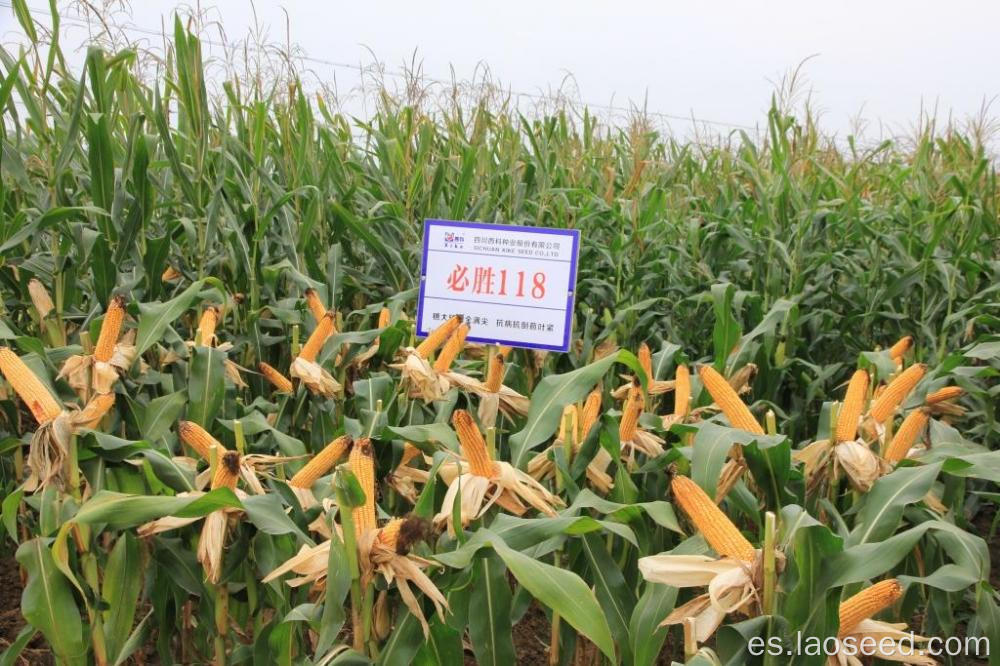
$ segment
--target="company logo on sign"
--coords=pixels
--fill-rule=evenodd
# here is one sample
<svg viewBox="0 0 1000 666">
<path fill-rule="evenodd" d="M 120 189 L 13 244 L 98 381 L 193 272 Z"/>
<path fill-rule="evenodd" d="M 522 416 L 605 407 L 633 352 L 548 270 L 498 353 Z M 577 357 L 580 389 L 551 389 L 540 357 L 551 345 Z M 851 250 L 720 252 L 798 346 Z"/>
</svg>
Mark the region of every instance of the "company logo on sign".
<svg viewBox="0 0 1000 666">
<path fill-rule="evenodd" d="M 418 314 L 418 335 L 425 336 L 442 322 L 457 314 L 470 326 L 469 341 L 560 351 L 568 351 L 570 341 L 580 232 L 569 230 L 426 219 Z"/>
</svg>

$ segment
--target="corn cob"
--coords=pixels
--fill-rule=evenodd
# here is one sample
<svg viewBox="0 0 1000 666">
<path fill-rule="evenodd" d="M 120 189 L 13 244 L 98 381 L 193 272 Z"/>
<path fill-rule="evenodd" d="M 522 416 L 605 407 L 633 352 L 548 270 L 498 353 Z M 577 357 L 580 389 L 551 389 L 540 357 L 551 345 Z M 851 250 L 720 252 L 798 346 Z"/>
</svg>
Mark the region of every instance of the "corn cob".
<svg viewBox="0 0 1000 666">
<path fill-rule="evenodd" d="M 721 556 L 733 558 L 746 562 L 753 562 L 756 557 L 756 552 L 752 545 L 706 493 L 691 478 L 676 476 L 671 485 L 673 496 L 688 517 L 712 548 Z"/>
<path fill-rule="evenodd" d="M 215 331 L 218 323 L 219 309 L 212 305 L 210 305 L 205 308 L 200 319 L 198 327 L 199 338 L 201 346 L 213 346 L 215 335 Z"/>
<path fill-rule="evenodd" d="M 637 431 L 638 421 L 642 411 L 643 405 L 643 397 L 641 386 L 634 382 L 628 392 L 623 409 L 619 427 L 619 437 L 621 442 L 628 442 L 633 440 Z"/>
<path fill-rule="evenodd" d="M 947 386 L 930 393 L 925 398 L 925 405 L 933 405 L 960 397 L 964 392 L 962 388 L 957 386 Z"/>
<path fill-rule="evenodd" d="M 410 461 L 417 457 L 421 452 L 416 446 L 409 442 L 405 442 L 399 466 L 407 465 Z"/>
<path fill-rule="evenodd" d="M 897 579 L 887 579 L 871 586 L 854 595 L 841 603 L 839 607 L 839 626 L 838 637 L 842 638 L 850 633 L 862 621 L 871 617 L 892 605 L 901 598 L 903 592 Z"/>
<path fill-rule="evenodd" d="M 506 360 L 512 351 L 513 348 L 510 346 L 500 346 L 498 349 L 498 354 Z"/>
<path fill-rule="evenodd" d="M 59 415 L 62 409 L 59 403 L 41 381 L 21 359 L 7 347 L 0 347 L 0 371 L 17 394 L 28 407 L 39 425 L 46 423 Z"/>
<path fill-rule="evenodd" d="M 219 452 L 225 451 L 224 445 L 216 439 L 197 423 L 190 421 L 179 421 L 178 426 L 178 432 L 181 440 L 191 448 L 206 461 L 210 459 L 210 452 L 213 445 L 218 447 Z"/>
<path fill-rule="evenodd" d="M 351 438 L 345 435 L 336 438 L 310 459 L 289 481 L 290 486 L 306 489 L 311 488 L 317 479 L 328 472 L 351 444 Z"/>
<path fill-rule="evenodd" d="M 356 534 L 359 538 L 369 530 L 376 528 L 375 487 L 374 462 L 370 440 L 366 437 L 354 442 L 349 455 L 348 462 L 351 470 L 358 480 L 365 494 L 366 500 L 364 504 L 353 509 L 352 513 L 355 525 Z"/>
<path fill-rule="evenodd" d="M 235 451 L 226 451 L 219 459 L 212 480 L 211 487 L 213 490 L 217 488 L 224 487 L 235 489 L 240 473 L 241 462 L 239 453 Z"/>
<path fill-rule="evenodd" d="M 161 281 L 165 282 L 169 282 L 178 278 L 182 275 L 176 268 L 172 266 L 168 266 L 161 274 Z"/>
<path fill-rule="evenodd" d="M 377 328 L 384 328 L 390 325 L 391 321 L 391 313 L 388 307 L 383 307 L 380 311 L 378 319 Z"/>
<path fill-rule="evenodd" d="M 485 385 L 486 391 L 493 393 L 497 392 L 501 389 L 504 372 L 504 357 L 499 353 L 493 355 L 490 360 Z"/>
<path fill-rule="evenodd" d="M 44 319 L 55 307 L 55 306 L 48 291 L 39 279 L 33 277 L 28 284 L 28 289 L 29 295 L 40 319 Z"/>
<path fill-rule="evenodd" d="M 762 427 L 726 379 L 713 368 L 704 364 L 699 370 L 700 377 L 707 390 L 728 420 L 732 427 L 744 430 L 759 435 L 763 435 L 764 431 Z"/>
<path fill-rule="evenodd" d="M 639 346 L 637 355 L 639 364 L 646 376 L 648 382 L 652 382 L 654 379 L 652 372 L 652 358 L 649 346 L 644 341 Z"/>
<path fill-rule="evenodd" d="M 470 329 L 469 326 L 463 323 L 454 332 L 449 338 L 436 359 L 433 368 L 437 372 L 444 372 L 448 370 L 453 362 L 464 346 L 466 337 Z"/>
<path fill-rule="evenodd" d="M 114 393 L 99 393 L 92 398 L 76 416 L 74 420 L 80 427 L 89 428 L 94 428 L 115 403 L 116 399 Z"/>
<path fill-rule="evenodd" d="M 885 453 L 885 459 L 890 462 L 897 462 L 903 459 L 914 444 L 922 431 L 926 427 L 929 417 L 928 413 L 925 408 L 919 408 L 911 411 L 906 417 L 894 435 Z"/>
<path fill-rule="evenodd" d="M 925 374 L 926 364 L 914 364 L 907 368 L 888 384 L 886 388 L 875 400 L 870 410 L 870 414 L 877 423 L 884 423 L 912 390 Z"/>
<path fill-rule="evenodd" d="M 912 336 L 904 336 L 891 346 L 889 350 L 890 357 L 894 360 L 900 360 L 911 347 L 913 340 Z"/>
<path fill-rule="evenodd" d="M 114 297 L 110 302 L 102 324 L 93 355 L 96 361 L 106 362 L 110 360 L 113 354 L 114 348 L 117 343 L 125 316 L 125 298 L 119 294 Z"/>
<path fill-rule="evenodd" d="M 682 364 L 677 367 L 675 377 L 674 414 L 678 416 L 686 416 L 689 409 L 691 388 L 690 387 L 690 373 L 688 367 Z"/>
<path fill-rule="evenodd" d="M 401 528 L 405 522 L 405 518 L 394 517 L 388 523 L 378 530 L 376 538 L 379 543 L 383 546 L 394 551 L 397 549 L 398 540 Z"/>
<path fill-rule="evenodd" d="M 334 311 L 327 311 L 319 320 L 317 325 L 303 346 L 298 357 L 310 362 L 315 362 L 316 358 L 321 350 L 327 339 L 333 333 L 334 327 Z"/>
<path fill-rule="evenodd" d="M 595 388 L 588 396 L 581 411 L 580 422 L 580 430 L 579 441 L 583 441 L 599 418 L 601 406 L 601 389 Z"/>
<path fill-rule="evenodd" d="M 279 371 L 272 366 L 264 362 L 260 362 L 257 367 L 261 373 L 274 387 L 278 392 L 285 393 L 291 393 L 293 390 L 292 382 Z"/>
<path fill-rule="evenodd" d="M 318 324 L 321 321 L 326 313 L 327 309 L 322 302 L 317 292 L 314 289 L 310 288 L 305 290 L 305 298 L 307 306 Z"/>
<path fill-rule="evenodd" d="M 569 423 L 569 433 L 573 438 L 577 447 L 579 443 L 578 433 L 579 429 L 579 410 L 576 405 L 570 404 L 565 407 L 562 414 L 558 431 L 557 439 L 563 442 L 567 441 L 567 420 Z"/>
<path fill-rule="evenodd" d="M 847 389 L 844 401 L 837 416 L 834 439 L 835 443 L 855 440 L 859 419 L 863 411 L 868 387 L 869 375 L 865 370 L 858 369 L 852 376 Z"/>
<path fill-rule="evenodd" d="M 416 351 L 417 355 L 421 358 L 426 359 L 444 343 L 458 327 L 463 321 L 461 315 L 455 315 L 440 325 L 435 329 L 417 346 Z"/>
<path fill-rule="evenodd" d="M 478 428 L 467 411 L 463 410 L 455 410 L 452 418 L 452 422 L 458 435 L 462 453 L 470 467 L 470 471 L 473 475 L 490 478 L 494 476 L 496 467 L 487 449 L 486 444 Z"/>
</svg>

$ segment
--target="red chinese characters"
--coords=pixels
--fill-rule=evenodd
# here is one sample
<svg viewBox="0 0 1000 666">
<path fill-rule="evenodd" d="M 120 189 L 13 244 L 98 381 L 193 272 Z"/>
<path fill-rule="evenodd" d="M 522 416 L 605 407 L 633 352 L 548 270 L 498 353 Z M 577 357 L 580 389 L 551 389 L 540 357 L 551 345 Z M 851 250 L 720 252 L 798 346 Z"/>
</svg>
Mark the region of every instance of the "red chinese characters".
<svg viewBox="0 0 1000 666">
<path fill-rule="evenodd" d="M 498 270 L 488 266 L 468 266 L 457 263 L 446 278 L 446 289 L 452 292 L 480 296 L 492 296 L 522 298 L 544 299 L 546 291 L 546 274 L 541 271 L 531 273 L 524 271 L 509 271 L 505 269 Z"/>
</svg>

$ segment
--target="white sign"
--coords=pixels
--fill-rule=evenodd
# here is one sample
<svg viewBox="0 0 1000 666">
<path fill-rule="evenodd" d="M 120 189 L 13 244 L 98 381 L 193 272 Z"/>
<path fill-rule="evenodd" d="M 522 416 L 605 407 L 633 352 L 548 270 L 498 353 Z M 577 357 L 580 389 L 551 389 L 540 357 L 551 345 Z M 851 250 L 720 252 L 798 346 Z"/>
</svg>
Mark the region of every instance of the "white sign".
<svg viewBox="0 0 1000 666">
<path fill-rule="evenodd" d="M 425 220 L 422 271 L 417 313 L 417 335 L 424 336 L 455 314 L 462 315 L 470 328 L 469 341 L 566 352 L 570 346 L 580 234 L 578 230 L 555 229 L 439 220 Z"/>
</svg>

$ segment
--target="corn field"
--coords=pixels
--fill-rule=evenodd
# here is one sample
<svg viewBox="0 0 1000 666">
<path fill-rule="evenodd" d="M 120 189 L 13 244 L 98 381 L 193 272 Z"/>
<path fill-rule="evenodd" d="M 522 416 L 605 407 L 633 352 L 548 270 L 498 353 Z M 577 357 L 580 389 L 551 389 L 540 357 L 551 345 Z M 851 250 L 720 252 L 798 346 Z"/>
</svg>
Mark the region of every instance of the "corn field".
<svg viewBox="0 0 1000 666">
<path fill-rule="evenodd" d="M 813 120 L 772 107 L 761 142 L 737 132 L 710 145 L 674 140 L 639 122 L 611 128 L 572 108 L 533 118 L 485 103 L 429 109 L 384 96 L 373 118 L 353 119 L 297 87 L 229 80 L 210 93 L 199 36 L 177 19 L 159 78 L 140 77 L 134 51 L 89 50 L 81 70 L 70 69 L 55 32 L 44 39 L 23 0 L 13 0 L 14 13 L 29 42 L 21 51 L 0 50 L 0 496 L 0 561 L 19 622 L 0 636 L 0 663 L 111 664 L 817 664 L 862 664 L 846 652 L 753 654 L 754 641 L 791 648 L 797 638 L 889 638 L 878 656 L 912 664 L 1000 662 L 1000 605 L 991 560 L 1000 500 L 1000 226 L 995 162 L 977 133 L 923 126 L 910 141 L 838 145 L 822 136 Z M 468 343 L 469 323 L 453 317 L 425 338 L 415 336 L 414 318 L 424 218 L 580 229 L 582 238 L 573 345 L 565 355 Z M 930 637 L 987 638 L 993 649 L 978 662 L 929 654 Z M 918 636 L 912 657 L 898 653 L 912 631 Z"/>
</svg>

